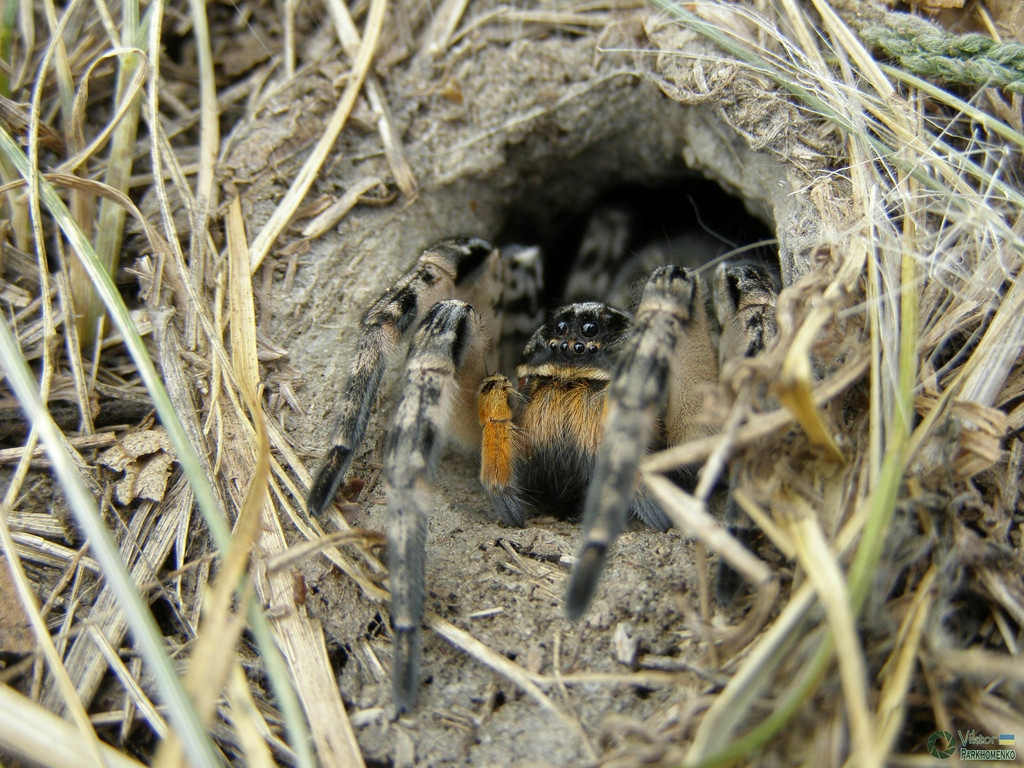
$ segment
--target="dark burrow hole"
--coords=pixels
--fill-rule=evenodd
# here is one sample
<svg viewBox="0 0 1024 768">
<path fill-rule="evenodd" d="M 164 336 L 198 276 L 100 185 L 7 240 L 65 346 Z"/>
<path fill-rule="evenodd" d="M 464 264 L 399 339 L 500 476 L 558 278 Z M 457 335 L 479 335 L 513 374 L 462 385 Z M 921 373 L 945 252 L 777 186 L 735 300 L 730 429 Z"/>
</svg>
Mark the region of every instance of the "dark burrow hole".
<svg viewBox="0 0 1024 768">
<path fill-rule="evenodd" d="M 573 274 L 592 267 L 603 258 L 612 266 L 635 265 L 634 279 L 641 282 L 648 271 L 659 264 L 670 263 L 695 269 L 738 250 L 734 258 L 761 261 L 778 270 L 777 246 L 771 229 L 747 210 L 742 200 L 730 195 L 715 183 L 695 174 L 673 180 L 650 185 L 628 184 L 610 188 L 595 195 L 592 190 L 582 191 L 579 199 L 588 204 L 575 208 L 572 201 L 551 199 L 541 195 L 526 194 L 506 211 L 506 224 L 495 240 L 500 244 L 538 245 L 543 255 L 545 282 L 544 306 L 552 308 L 568 300 L 599 300 L 617 304 L 614 296 L 588 295 L 587 281 L 572 281 Z"/>
</svg>

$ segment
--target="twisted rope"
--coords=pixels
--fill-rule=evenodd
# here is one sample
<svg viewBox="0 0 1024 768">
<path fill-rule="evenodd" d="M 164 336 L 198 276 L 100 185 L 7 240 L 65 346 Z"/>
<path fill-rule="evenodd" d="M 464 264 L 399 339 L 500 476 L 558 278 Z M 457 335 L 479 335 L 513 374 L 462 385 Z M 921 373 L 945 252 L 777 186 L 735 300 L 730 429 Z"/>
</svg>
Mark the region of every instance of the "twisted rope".
<svg viewBox="0 0 1024 768">
<path fill-rule="evenodd" d="M 888 56 L 898 61 L 902 67 L 920 76 L 953 84 L 1001 88 L 1016 93 L 1024 93 L 1024 45 L 1016 42 L 997 42 L 985 35 L 975 33 L 959 35 L 950 34 L 917 17 L 900 13 L 891 13 L 886 15 L 886 24 L 867 27 L 861 33 L 864 40 L 880 49 Z"/>
</svg>

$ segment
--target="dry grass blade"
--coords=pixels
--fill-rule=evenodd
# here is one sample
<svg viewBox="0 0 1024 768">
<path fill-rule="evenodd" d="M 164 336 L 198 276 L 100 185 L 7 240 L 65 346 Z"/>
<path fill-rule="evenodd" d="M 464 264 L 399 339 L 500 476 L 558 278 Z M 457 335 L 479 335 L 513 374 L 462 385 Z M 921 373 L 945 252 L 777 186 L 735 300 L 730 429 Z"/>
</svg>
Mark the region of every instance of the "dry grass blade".
<svg viewBox="0 0 1024 768">
<path fill-rule="evenodd" d="M 133 81 L 140 79 L 139 71 L 145 72 L 145 64 L 141 50 L 127 52 L 118 58 L 118 94 L 126 104 L 124 116 L 113 129 L 105 185 L 120 192 L 127 192 L 132 172 L 132 163 L 141 109 L 141 94 L 133 91 Z M 108 273 L 113 275 L 120 261 L 124 233 L 125 213 L 123 208 L 103 199 L 100 203 L 95 249 L 98 258 Z M 97 322 L 103 310 L 103 299 L 94 289 L 82 261 L 76 259 L 71 262 L 72 286 L 76 289 L 75 304 L 80 313 L 79 334 L 84 345 L 90 348 L 96 336 Z M 137 14 L 133 24 L 130 17 L 126 19 L 131 38 L 135 37 L 138 21 Z M 133 2 L 127 2 L 125 8 L 133 7 Z"/>
<path fill-rule="evenodd" d="M 753 555 L 725 530 L 707 510 L 703 502 L 682 490 L 672 482 L 661 475 L 645 472 L 642 476 L 644 482 L 677 528 L 694 537 L 721 556 L 725 561 L 752 584 L 759 588 L 766 586 L 775 576 L 766 564 Z"/>
<path fill-rule="evenodd" d="M 571 31 L 605 27 L 611 19 L 608 15 L 590 12 L 537 10 L 523 10 L 507 7 L 503 7 L 481 15 L 458 30 L 451 38 L 449 44 L 453 45 L 470 36 L 475 30 L 498 21 L 504 21 L 514 24 L 534 24 L 553 27 Z"/>
<path fill-rule="evenodd" d="M 832 429 L 823 416 L 819 399 L 814 396 L 815 378 L 811 363 L 814 357 L 814 347 L 823 329 L 843 305 L 851 285 L 855 284 L 863 267 L 865 252 L 858 249 L 852 254 L 845 254 L 838 274 L 824 289 L 819 301 L 815 302 L 808 312 L 796 302 L 800 294 L 795 289 L 780 296 L 777 312 L 780 338 L 776 348 L 786 350 L 782 365 L 773 388 L 778 397 L 804 429 L 812 442 L 825 448 L 831 458 L 841 462 L 845 458 L 833 439 Z M 808 282 L 818 279 L 813 277 Z"/>
<path fill-rule="evenodd" d="M 980 649 L 966 650 L 950 650 L 937 649 L 929 651 L 928 656 L 943 666 L 960 670 L 966 678 L 974 680 L 983 684 L 1002 678 L 1020 685 L 1024 682 L 1024 667 L 1020 664 L 1018 659 L 1000 654 L 990 653 Z"/>
<path fill-rule="evenodd" d="M 106 637 L 94 629 L 89 629 L 86 634 L 90 635 L 91 640 L 126 691 L 133 707 L 137 708 L 155 734 L 162 739 L 166 739 L 172 734 L 166 721 L 158 712 L 156 708 L 142 689 L 137 674 L 133 674 L 121 659 L 116 649 L 108 642 Z"/>
<path fill-rule="evenodd" d="M 822 326 L 832 315 L 827 307 L 822 307 L 813 321 L 803 323 L 783 366 L 776 390 L 780 402 L 787 407 L 801 425 L 812 442 L 825 448 L 836 461 L 843 461 L 843 455 L 835 442 L 828 425 L 815 405 L 812 391 L 814 378 L 811 365 L 810 347 Z"/>
<path fill-rule="evenodd" d="M 345 192 L 343 196 L 319 214 L 307 225 L 302 229 L 302 236 L 309 238 L 314 238 L 322 235 L 337 225 L 346 214 L 357 205 L 360 197 L 381 183 L 380 178 L 369 176 L 359 180 Z"/>
<path fill-rule="evenodd" d="M 441 56 L 449 48 L 449 43 L 465 12 L 469 0 L 445 0 L 436 12 L 429 28 L 424 35 L 424 44 L 423 49 L 428 55 L 436 57 Z"/>
<path fill-rule="evenodd" d="M 90 388 L 86 380 L 77 325 L 69 322 L 66 327 L 66 348 L 69 365 L 71 367 L 83 430 L 87 435 L 95 431 L 89 400 Z M 60 271 L 57 281 L 57 292 L 64 317 L 75 316 L 68 266 L 66 260 L 62 257 Z M 94 351 L 98 358 L 98 350 Z"/>
<path fill-rule="evenodd" d="M 913 667 L 918 657 L 927 619 L 935 601 L 932 589 L 939 571 L 933 566 L 925 575 L 918 587 L 899 630 L 894 648 L 884 670 L 882 688 L 874 720 L 874 733 L 883 753 L 891 752 L 905 716 L 905 698 L 912 679 Z"/>
<path fill-rule="evenodd" d="M 194 27 L 197 58 L 199 69 L 200 115 L 199 169 L 194 198 L 205 209 L 192 219 L 194 223 L 198 218 L 199 225 L 192 234 L 195 244 L 193 251 L 201 249 L 206 241 L 209 212 L 217 208 L 216 189 L 214 185 L 216 162 L 219 152 L 219 112 L 213 56 L 205 4 L 194 1 L 190 3 L 191 17 Z"/>
<path fill-rule="evenodd" d="M 721 437 L 716 436 L 692 441 L 656 452 L 644 458 L 640 466 L 643 472 L 668 472 L 680 467 L 706 458 L 720 445 Z M 791 412 L 786 410 L 778 410 L 754 417 L 736 431 L 733 446 L 738 448 L 756 443 L 769 436 L 777 434 L 796 419 Z M 862 358 L 848 363 L 831 377 L 814 388 L 813 401 L 817 407 L 828 402 L 861 380 L 870 361 Z"/>
<path fill-rule="evenodd" d="M 332 532 L 324 536 L 312 539 L 304 543 L 293 544 L 286 550 L 266 559 L 265 566 L 269 575 L 276 575 L 290 567 L 297 565 L 301 560 L 343 543 L 357 543 L 367 545 L 382 546 L 386 544 L 386 537 L 380 532 L 363 529 L 347 529 Z"/>
<path fill-rule="evenodd" d="M 131 112 L 146 81 L 148 73 L 145 67 L 135 67 L 131 79 L 125 88 L 117 109 L 109 121 L 93 138 L 87 146 L 82 147 L 70 158 L 59 165 L 55 170 L 61 173 L 73 173 L 108 144 L 115 129 Z M 89 95 L 89 82 L 93 71 L 109 64 L 108 59 L 112 58 L 116 59 L 129 54 L 138 55 L 143 52 L 138 49 L 122 49 L 118 48 L 98 58 L 88 68 L 76 93 L 73 111 L 77 132 L 81 132 Z"/>
<path fill-rule="evenodd" d="M 82 739 L 90 753 L 96 760 L 102 762 L 99 740 L 89 722 L 87 714 L 75 692 L 74 687 L 44 622 L 14 544 L 7 521 L 12 500 L 5 497 L 0 513 L 0 542 L 3 546 L 3 556 L 0 566 L 9 568 L 25 615 L 29 619 L 38 647 L 42 652 L 74 719 L 78 737 Z M 0 332 L 7 333 L 6 324 Z"/>
<path fill-rule="evenodd" d="M 939 556 L 929 556 L 935 535 L 957 557 L 969 558 L 948 495 L 965 492 L 1001 524 L 985 539 L 999 549 L 1019 534 L 1011 503 L 975 489 L 994 474 L 1016 473 L 1003 454 L 1007 417 L 995 408 L 1001 396 L 1015 402 L 1021 323 L 1019 223 L 1024 204 L 1018 175 L 1005 172 L 1005 148 L 962 129 L 972 114 L 994 134 L 1018 147 L 1020 134 L 977 108 L 918 80 L 931 102 L 895 87 L 888 77 L 911 78 L 878 65 L 850 26 L 826 3 L 816 3 L 822 29 L 815 29 L 796 2 L 781 3 L 786 25 L 782 34 L 774 18 L 725 4 L 693 7 L 667 2 L 663 6 L 742 63 L 742 77 L 763 78 L 791 94 L 818 117 L 840 128 L 848 145 L 852 216 L 838 229 L 833 247 L 841 257 L 832 284 L 802 305 L 786 308 L 787 298 L 798 297 L 799 282 L 784 292 L 779 301 L 779 345 L 787 350 L 775 391 L 811 439 L 847 463 L 822 475 L 807 468 L 775 480 L 772 505 L 761 502 L 777 516 L 795 508 L 824 509 L 823 497 L 840 505 L 833 522 L 862 537 L 846 574 L 842 560 L 828 557 L 827 523 L 789 526 L 799 559 L 825 596 L 849 595 L 849 605 L 828 605 L 847 703 L 835 721 L 850 729 L 853 760 L 884 763 L 891 751 L 909 746 L 897 729 L 909 721 L 906 710 L 919 707 L 911 695 L 914 658 L 928 645 L 927 631 L 939 631 L 930 618 L 950 596 L 932 590 Z M 765 668 L 756 670 L 747 661 L 702 722 L 688 761 L 738 759 L 749 749 L 779 735 L 784 720 L 774 715 L 730 747 L 720 740 L 751 700 L 733 684 L 765 682 L 784 662 L 761 656 Z M 869 366 L 868 415 L 855 420 L 813 397 L 816 376 L 833 372 L 841 361 Z M 987 587 L 993 569 L 977 568 L 969 581 L 999 606 L 994 618 L 1003 648 L 1013 649 L 1020 622 L 1010 588 L 1015 568 Z M 830 674 L 827 650 L 816 652 L 802 680 L 782 698 L 791 727 L 804 727 L 797 708 Z M 885 661 L 873 647 L 858 647 L 857 632 L 883 632 L 895 610 L 905 615 L 897 646 Z M 668 468 L 670 460 L 710 454 L 711 444 L 683 446 L 647 460 L 645 469 Z M 908 495 L 908 477 L 939 499 L 937 523 L 908 513 L 923 501 L 920 486 Z M 863 683 L 882 665 L 890 672 L 880 680 L 880 710 L 870 717 Z M 850 320 L 860 317 L 871 347 L 838 344 Z M 1003 691 L 977 709 L 979 720 L 1016 697 Z M 889 562 L 900 547 L 917 546 L 918 560 Z M 935 727 L 950 725 L 949 717 L 936 706 Z M 793 624 L 790 644 L 811 635 Z M 727 121 L 744 119 L 719 106 Z M 856 422 L 867 428 L 860 433 L 844 428 Z M 867 293 L 859 308 L 849 298 Z M 863 742 L 881 733 L 869 749 Z M 772 355 L 760 366 L 768 372 Z"/>
<path fill-rule="evenodd" d="M 562 712 L 541 689 L 535 681 L 535 676 L 520 666 L 481 642 L 472 635 L 438 616 L 429 612 L 425 616 L 425 624 L 447 641 L 487 667 L 500 674 L 518 687 L 545 710 L 558 717 L 575 730 L 579 725 L 578 721 Z"/>
<path fill-rule="evenodd" d="M 986 406 L 993 405 L 1017 358 L 1013 351 L 1013 340 L 1024 339 L 1024 281 L 1015 280 L 1011 284 L 976 349 L 949 387 L 948 391 L 953 392 L 957 398 Z M 938 434 L 930 441 L 921 444 L 924 432 L 920 429 L 915 432 L 913 442 L 920 452 L 916 458 L 925 466 L 932 466 L 942 461 L 946 441 Z"/>
<path fill-rule="evenodd" d="M 377 126 L 392 173 L 400 190 L 411 202 L 417 197 L 417 182 L 403 146 L 402 139 L 391 113 L 380 79 L 374 71 L 368 71 L 365 81 L 367 99 L 377 120 Z M 339 40 L 352 62 L 359 62 L 362 40 L 347 8 L 340 0 L 327 0 L 327 8 L 334 22 Z"/>
<path fill-rule="evenodd" d="M 258 395 L 260 377 L 256 333 L 256 319 L 251 279 L 242 269 L 243 261 L 249 258 L 247 243 L 240 201 L 235 197 L 228 206 L 227 231 L 229 266 L 229 296 L 228 321 L 231 343 L 231 354 L 236 380 L 245 404 L 255 419 L 261 420 L 260 414 L 262 410 Z M 265 443 L 266 433 L 257 429 L 257 439 Z M 269 445 L 259 446 L 269 454 Z M 262 461 L 261 451 L 257 451 L 257 460 Z"/>
<path fill-rule="evenodd" d="M 713 765 L 737 760 L 771 736 L 759 737 L 752 744 L 747 741 L 737 744 L 736 733 L 743 726 L 750 727 L 751 711 L 773 681 L 772 677 L 780 659 L 792 651 L 801 625 L 814 603 L 814 592 L 810 585 L 805 585 L 792 594 L 784 609 L 767 631 L 756 640 L 740 667 L 733 675 L 721 693 L 715 698 L 701 722 L 687 755 L 686 766 Z"/>
<path fill-rule="evenodd" d="M 310 724 L 318 755 L 328 764 L 362 766 L 364 762 L 335 682 L 319 623 L 306 616 L 304 610 L 295 604 L 292 576 L 288 571 L 271 578 L 257 570 L 257 587 L 262 600 L 271 607 L 273 628 Z M 259 546 L 265 552 L 279 552 L 287 549 L 284 535 L 275 516 L 265 522 Z"/>
<path fill-rule="evenodd" d="M 99 755 L 91 748 L 83 749 L 80 731 L 74 726 L 6 685 L 0 685 L 0 742 L 5 752 L 26 761 L 41 765 L 58 765 L 70 768 L 91 768 L 99 763 L 114 768 L 141 768 L 142 764 L 110 746 L 105 744 L 99 745 Z"/>
<path fill-rule="evenodd" d="M 844 695 L 851 733 L 855 740 L 853 762 L 865 768 L 881 764 L 880 755 L 876 753 L 868 704 L 866 663 L 856 628 L 854 615 L 840 565 L 833 557 L 826 539 L 813 517 L 813 513 L 800 499 L 794 499 L 791 508 L 791 519 L 787 521 L 791 530 L 798 561 L 806 570 L 824 608 L 831 626 L 842 678 Z"/>
<path fill-rule="evenodd" d="M 182 520 L 187 519 L 193 504 L 193 497 L 186 483 L 179 481 L 169 490 L 160 506 L 147 502 L 134 515 L 125 541 L 123 558 L 130 570 L 132 581 L 140 587 L 156 583 L 157 577 L 152 565 L 166 560 L 174 541 L 174 535 Z M 98 654 L 89 633 L 84 633 L 75 639 L 67 653 L 64 662 L 77 688 L 77 694 L 83 701 L 91 702 L 108 668 L 106 660 Z M 117 608 L 117 595 L 109 584 L 105 584 L 93 601 L 92 609 L 96 617 L 94 632 L 103 636 L 110 645 L 119 646 L 126 636 L 128 625 L 124 613 Z M 63 707 L 60 698 L 47 690 L 41 699 L 45 706 L 58 709 Z"/>
<path fill-rule="evenodd" d="M 5 321 L 0 324 L 0 345 L 7 376 L 31 420 L 42 436 L 48 453 L 82 528 L 87 532 L 94 550 L 114 588 L 131 625 L 142 652 L 158 680 L 162 694 L 172 707 L 177 726 L 181 731 L 189 752 L 189 757 L 198 765 L 212 765 L 214 751 L 208 735 L 196 721 L 192 709 L 166 654 L 155 620 L 142 601 L 120 559 L 117 547 L 97 510 L 92 496 L 85 487 L 73 464 L 62 447 L 58 429 L 39 400 L 27 363 L 19 361 L 20 353 Z M 63 670 L 58 657 L 56 669 Z M 77 704 L 77 697 L 69 699 Z"/>
<path fill-rule="evenodd" d="M 311 155 L 293 181 L 286 195 L 250 246 L 251 271 L 255 272 L 269 252 L 274 242 L 294 215 L 319 173 L 349 116 L 366 78 L 379 39 L 387 5 L 386 0 L 371 0 L 370 9 L 359 53 L 353 64 L 353 73 L 335 110 L 325 128 Z"/>
<path fill-rule="evenodd" d="M 820 0 L 813 0 L 814 8 L 820 15 L 829 34 L 836 42 L 836 46 L 848 54 L 856 66 L 857 72 L 868 79 L 872 88 L 884 99 L 896 97 L 895 90 L 875 59 L 828 3 Z M 805 28 L 808 20 L 806 14 L 796 7 L 794 3 L 786 2 L 787 17 L 795 25 Z M 818 46 L 813 46 L 810 50 L 821 56 Z M 892 116 L 899 120 L 899 112 Z"/>
<path fill-rule="evenodd" d="M 317 622 L 310 620 L 294 602 L 291 572 L 269 574 L 261 567 L 256 584 L 263 604 L 271 606 L 274 617 L 271 624 L 291 672 L 291 678 L 306 711 L 306 715 L 320 758 L 329 764 L 363 765 L 362 757 L 330 669 L 323 636 Z M 258 396 L 259 374 L 255 314 L 249 268 L 251 261 L 239 202 L 236 198 L 229 206 L 227 225 L 229 261 L 229 325 L 232 344 L 232 360 L 241 395 L 248 408 L 256 428 L 256 443 L 252 447 L 258 460 L 252 478 L 252 487 L 260 492 L 250 511 L 248 535 L 241 541 L 255 541 L 261 559 L 287 551 L 283 533 L 268 494 L 270 451 L 262 405 Z M 246 544 L 241 551 L 247 559 L 249 548 Z M 250 504 L 248 497 L 242 511 Z"/>
<path fill-rule="evenodd" d="M 753 521 L 757 526 L 769 539 L 778 550 L 788 558 L 796 558 L 795 548 L 791 538 L 775 521 L 770 515 L 755 502 L 743 488 L 737 488 L 733 493 L 733 499 Z"/>
<path fill-rule="evenodd" d="M 271 768 L 276 765 L 268 741 L 265 736 L 265 730 L 258 727 L 262 718 L 254 699 L 243 669 L 236 659 L 228 680 L 227 696 L 229 705 L 234 718 L 236 733 L 239 743 L 246 758 L 246 764 L 255 768 Z"/>
<path fill-rule="evenodd" d="M 268 483 L 270 467 L 270 453 L 261 405 L 257 397 L 259 372 L 256 358 L 255 315 L 241 213 L 236 201 L 229 211 L 228 241 L 231 282 L 229 289 L 229 324 L 236 378 L 255 427 L 255 462 L 247 490 L 233 532 L 231 549 L 225 554 L 216 583 L 207 598 L 202 622 L 193 647 L 185 683 L 196 702 L 197 712 L 208 723 L 214 714 L 214 706 L 231 670 L 237 663 L 235 648 L 245 624 L 240 614 L 248 610 L 252 597 L 249 589 L 244 589 L 239 597 L 239 611 L 231 609 L 239 586 L 245 582 L 252 550 L 262 526 L 262 518 L 269 505 Z M 155 762 L 162 766 L 181 765 L 180 746 L 174 738 L 164 742 Z"/>
</svg>

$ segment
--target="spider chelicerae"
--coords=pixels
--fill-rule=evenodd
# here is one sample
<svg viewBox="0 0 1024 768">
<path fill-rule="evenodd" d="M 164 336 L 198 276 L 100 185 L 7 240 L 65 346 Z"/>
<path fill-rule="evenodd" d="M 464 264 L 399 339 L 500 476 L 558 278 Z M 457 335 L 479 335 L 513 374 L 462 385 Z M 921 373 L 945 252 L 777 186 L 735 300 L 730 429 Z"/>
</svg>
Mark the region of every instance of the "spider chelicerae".
<svg viewBox="0 0 1024 768">
<path fill-rule="evenodd" d="M 751 263 L 720 264 L 709 282 L 700 273 L 675 266 L 659 266 L 649 274 L 634 315 L 595 300 L 562 306 L 540 321 L 534 319 L 541 295 L 540 263 L 535 251 L 501 251 L 476 237 L 455 237 L 433 245 L 363 314 L 342 393 L 338 425 L 332 444 L 315 477 L 307 500 L 310 514 L 319 516 L 332 501 L 362 440 L 385 370 L 408 346 L 401 394 L 386 445 L 385 472 L 389 509 L 388 543 L 393 641 L 392 699 L 398 712 L 407 711 L 415 704 L 424 607 L 426 531 L 432 488 L 442 448 L 449 439 L 480 451 L 480 480 L 500 522 L 519 527 L 539 512 L 571 516 L 583 511 L 584 541 L 571 575 L 565 605 L 570 618 L 578 618 L 589 606 L 610 545 L 631 516 L 662 532 L 670 521 L 637 480 L 639 463 L 646 452 L 710 434 L 714 430 L 700 420 L 704 384 L 715 381 L 724 360 L 760 353 L 774 335 L 777 279 L 766 265 Z M 524 346 L 514 381 L 496 371 L 504 315 L 521 318 L 505 327 L 506 338 L 529 317 L 536 328 Z"/>
</svg>

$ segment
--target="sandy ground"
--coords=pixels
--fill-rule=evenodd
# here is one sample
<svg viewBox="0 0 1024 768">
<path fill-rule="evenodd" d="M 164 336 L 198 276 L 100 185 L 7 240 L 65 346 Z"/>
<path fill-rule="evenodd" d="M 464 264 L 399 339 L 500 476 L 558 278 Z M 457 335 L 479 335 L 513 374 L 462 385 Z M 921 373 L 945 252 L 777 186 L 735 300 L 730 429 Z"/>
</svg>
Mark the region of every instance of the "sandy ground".
<svg viewBox="0 0 1024 768">
<path fill-rule="evenodd" d="M 561 601 L 569 569 L 558 558 L 576 553 L 581 533 L 577 523 L 539 518 L 523 529 L 508 529 L 487 519 L 488 501 L 478 487 L 473 464 L 468 458 L 451 452 L 445 459 L 428 534 L 428 608 L 532 672 L 547 676 L 608 673 L 603 679 L 588 683 L 572 682 L 563 689 L 545 685 L 557 714 L 430 631 L 426 633 L 419 707 L 396 723 L 388 722 L 390 643 L 379 613 L 345 577 L 316 564 L 307 571 L 307 608 L 337 645 L 334 656 L 344 699 L 354 705 L 351 713 L 367 760 L 399 761 L 413 753 L 418 765 L 576 765 L 600 754 L 605 739 L 620 736 L 628 721 L 609 719 L 618 714 L 644 730 L 676 720 L 708 682 L 686 669 L 705 664 L 706 645 L 695 632 L 696 578 L 691 544 L 676 532 L 661 534 L 639 527 L 622 535 L 592 609 L 577 625 L 564 618 Z M 380 484 L 369 490 L 366 513 L 355 524 L 383 531 L 387 512 Z M 633 673 L 649 665 L 679 669 L 656 683 L 651 676 Z M 624 633 L 636 654 L 616 649 L 616 636 Z"/>
</svg>

